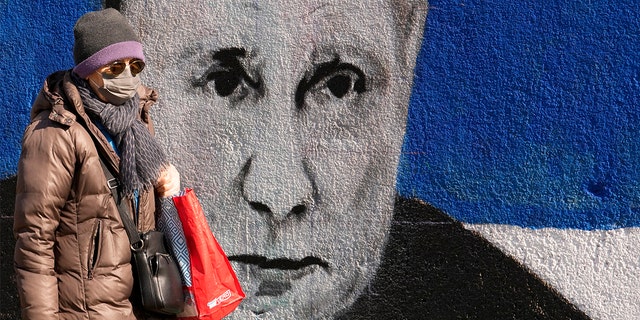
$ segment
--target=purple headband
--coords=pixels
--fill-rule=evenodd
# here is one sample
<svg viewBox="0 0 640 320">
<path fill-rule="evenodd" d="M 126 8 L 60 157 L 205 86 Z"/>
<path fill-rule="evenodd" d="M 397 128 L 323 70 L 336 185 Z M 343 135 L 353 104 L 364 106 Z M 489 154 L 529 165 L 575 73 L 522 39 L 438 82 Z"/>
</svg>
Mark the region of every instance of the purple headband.
<svg viewBox="0 0 640 320">
<path fill-rule="evenodd" d="M 97 69 L 108 64 L 109 63 L 119 59 L 130 58 L 137 58 L 143 60 L 145 60 L 142 48 L 142 44 L 136 41 L 126 41 L 112 44 L 100 50 L 75 66 L 73 70 L 77 75 L 84 79 Z"/>
</svg>

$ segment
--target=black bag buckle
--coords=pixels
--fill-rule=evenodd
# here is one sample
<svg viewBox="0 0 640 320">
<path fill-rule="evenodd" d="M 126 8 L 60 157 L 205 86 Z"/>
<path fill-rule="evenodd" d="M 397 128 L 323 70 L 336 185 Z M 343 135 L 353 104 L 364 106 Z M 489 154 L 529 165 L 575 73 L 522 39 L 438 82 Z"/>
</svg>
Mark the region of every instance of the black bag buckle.
<svg viewBox="0 0 640 320">
<path fill-rule="evenodd" d="M 114 189 L 118 188 L 119 184 L 119 182 L 116 178 L 112 178 L 107 181 L 107 184 L 110 189 Z"/>
</svg>

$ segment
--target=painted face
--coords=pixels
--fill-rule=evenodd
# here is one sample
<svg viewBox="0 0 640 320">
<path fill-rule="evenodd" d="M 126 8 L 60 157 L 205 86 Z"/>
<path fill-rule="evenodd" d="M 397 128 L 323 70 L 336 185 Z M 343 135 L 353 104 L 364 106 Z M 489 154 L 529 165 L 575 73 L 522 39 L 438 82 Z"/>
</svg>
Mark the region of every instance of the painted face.
<svg viewBox="0 0 640 320">
<path fill-rule="evenodd" d="M 351 305 L 374 274 L 379 264 L 393 214 L 396 169 L 403 138 L 416 49 L 421 38 L 426 4 L 421 0 L 420 9 L 407 8 L 405 20 L 394 14 L 390 1 L 248 1 L 174 2 L 169 0 L 149 2 L 126 1 L 122 11 L 143 32 L 148 68 L 144 77 L 145 83 L 159 90 L 161 104 L 153 111 L 158 134 L 181 173 L 183 185 L 194 188 L 206 212 L 214 234 L 229 257 L 247 296 L 233 316 L 243 319 L 257 315 L 272 319 L 301 319 L 327 317 Z"/>
</svg>

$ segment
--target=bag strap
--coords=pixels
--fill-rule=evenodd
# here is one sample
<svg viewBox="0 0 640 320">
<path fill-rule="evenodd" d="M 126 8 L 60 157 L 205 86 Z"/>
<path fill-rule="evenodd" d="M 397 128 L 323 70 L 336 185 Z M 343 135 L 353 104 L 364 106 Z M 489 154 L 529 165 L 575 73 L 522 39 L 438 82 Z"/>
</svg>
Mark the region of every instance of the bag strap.
<svg viewBox="0 0 640 320">
<path fill-rule="evenodd" d="M 136 226 L 129 213 L 125 203 L 119 193 L 118 188 L 120 184 L 118 180 L 107 167 L 102 158 L 99 156 L 101 165 L 107 179 L 107 185 L 111 192 L 118 208 L 119 213 L 129 239 L 131 249 L 135 251 L 140 249 L 143 247 L 144 243 L 137 230 Z"/>
</svg>

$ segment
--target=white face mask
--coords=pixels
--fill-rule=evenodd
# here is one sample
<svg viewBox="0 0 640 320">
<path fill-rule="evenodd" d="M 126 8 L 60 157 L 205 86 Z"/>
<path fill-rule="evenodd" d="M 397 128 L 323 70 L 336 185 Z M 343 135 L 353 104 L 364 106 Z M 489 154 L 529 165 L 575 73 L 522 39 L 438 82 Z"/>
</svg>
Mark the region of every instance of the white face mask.
<svg viewBox="0 0 640 320">
<path fill-rule="evenodd" d="M 120 105 L 124 103 L 134 96 L 138 87 L 140 86 L 141 82 L 139 76 L 133 76 L 128 66 L 121 74 L 113 78 L 107 78 L 103 77 L 103 86 L 99 87 L 94 83 L 95 88 L 100 94 L 106 98 L 109 103 L 116 105 Z"/>
</svg>

